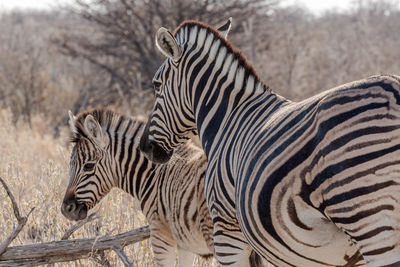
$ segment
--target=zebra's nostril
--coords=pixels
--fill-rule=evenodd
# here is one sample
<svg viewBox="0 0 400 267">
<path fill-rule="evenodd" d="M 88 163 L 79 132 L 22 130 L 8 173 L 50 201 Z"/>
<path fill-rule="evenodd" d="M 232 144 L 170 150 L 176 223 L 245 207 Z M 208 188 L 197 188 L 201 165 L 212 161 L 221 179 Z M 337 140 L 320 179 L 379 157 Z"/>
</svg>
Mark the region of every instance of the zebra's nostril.
<svg viewBox="0 0 400 267">
<path fill-rule="evenodd" d="M 66 211 L 69 213 L 73 211 L 73 209 L 74 211 L 76 207 L 75 203 L 70 203 L 72 204 L 68 204 L 66 207 Z"/>
<path fill-rule="evenodd" d="M 155 147 L 153 143 L 151 142 L 150 141 L 148 148 L 150 151 L 153 151 Z"/>
</svg>

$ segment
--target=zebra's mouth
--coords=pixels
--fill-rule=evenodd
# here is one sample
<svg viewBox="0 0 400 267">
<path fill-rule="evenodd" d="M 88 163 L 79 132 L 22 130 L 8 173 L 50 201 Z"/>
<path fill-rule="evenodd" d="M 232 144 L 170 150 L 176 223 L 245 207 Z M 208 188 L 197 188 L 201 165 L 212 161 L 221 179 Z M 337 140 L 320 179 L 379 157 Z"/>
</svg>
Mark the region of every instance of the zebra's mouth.
<svg viewBox="0 0 400 267">
<path fill-rule="evenodd" d="M 142 152 L 145 153 L 148 158 L 155 163 L 160 163 L 160 164 L 168 162 L 169 160 L 172 156 L 173 152 L 169 152 L 165 150 L 159 145 L 154 141 L 150 141 L 149 138 L 149 127 L 150 123 L 148 122 L 141 137 L 139 147 Z"/>
<path fill-rule="evenodd" d="M 61 210 L 62 213 L 67 219 L 76 221 L 84 219 L 87 217 L 88 209 L 87 205 L 83 203 L 79 203 L 74 200 L 76 199 L 68 199 L 64 201 L 62 205 Z"/>
<path fill-rule="evenodd" d="M 148 158 L 155 163 L 163 164 L 169 161 L 172 155 L 172 152 L 168 152 L 166 151 L 160 146 L 156 143 L 152 141 L 141 144 L 143 143 L 141 141 L 140 147 L 141 151 L 145 153 Z"/>
</svg>

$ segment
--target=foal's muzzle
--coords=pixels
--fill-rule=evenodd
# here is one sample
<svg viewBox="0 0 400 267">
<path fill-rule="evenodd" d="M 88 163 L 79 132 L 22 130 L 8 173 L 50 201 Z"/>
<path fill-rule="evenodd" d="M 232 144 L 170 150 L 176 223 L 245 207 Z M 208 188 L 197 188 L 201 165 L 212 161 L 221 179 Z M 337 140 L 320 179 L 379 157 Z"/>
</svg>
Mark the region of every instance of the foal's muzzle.
<svg viewBox="0 0 400 267">
<path fill-rule="evenodd" d="M 70 220 L 74 220 L 76 221 L 84 219 L 87 217 L 88 208 L 87 208 L 86 204 L 82 203 L 78 203 L 74 195 L 67 196 L 67 194 L 64 199 L 61 207 L 61 211 L 64 216 Z"/>
</svg>

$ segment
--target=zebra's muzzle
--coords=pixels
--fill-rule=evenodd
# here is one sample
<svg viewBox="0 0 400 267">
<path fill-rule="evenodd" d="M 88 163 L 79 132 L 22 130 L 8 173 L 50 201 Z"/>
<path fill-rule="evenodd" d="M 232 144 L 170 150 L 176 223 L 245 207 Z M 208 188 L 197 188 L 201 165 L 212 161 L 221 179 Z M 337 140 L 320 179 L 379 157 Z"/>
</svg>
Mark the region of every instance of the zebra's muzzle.
<svg viewBox="0 0 400 267">
<path fill-rule="evenodd" d="M 74 197 L 71 198 L 68 198 L 64 199 L 64 200 L 61 207 L 61 211 L 62 213 L 67 219 L 76 221 L 84 219 L 87 217 L 88 208 L 87 207 L 84 203 L 78 203 Z"/>
<path fill-rule="evenodd" d="M 141 141 L 140 148 L 140 150 L 145 153 L 148 158 L 155 163 L 159 163 L 162 164 L 168 162 L 172 155 L 172 152 L 168 152 L 166 151 L 156 143 L 152 141 L 149 142 L 143 143 L 143 145 Z"/>
<path fill-rule="evenodd" d="M 160 164 L 168 162 L 169 160 L 172 156 L 173 152 L 169 152 L 165 150 L 155 142 L 149 140 L 149 123 L 147 123 L 144 131 L 141 137 L 139 147 L 142 152 L 145 153 L 148 158 L 155 163 L 160 163 Z"/>
</svg>

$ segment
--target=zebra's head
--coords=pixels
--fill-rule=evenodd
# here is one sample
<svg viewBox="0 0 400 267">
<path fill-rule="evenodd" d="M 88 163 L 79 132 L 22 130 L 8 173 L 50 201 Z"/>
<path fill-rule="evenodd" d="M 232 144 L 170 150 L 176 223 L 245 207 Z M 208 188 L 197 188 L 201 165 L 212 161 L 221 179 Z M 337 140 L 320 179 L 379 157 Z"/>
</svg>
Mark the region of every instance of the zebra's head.
<svg viewBox="0 0 400 267">
<path fill-rule="evenodd" d="M 193 111 L 192 100 L 188 93 L 189 81 L 186 80 L 186 71 L 194 71 L 187 69 L 187 64 L 190 59 L 190 52 L 187 45 L 182 42 L 184 32 L 174 35 L 167 29 L 161 27 L 156 34 L 156 46 L 167 58 L 158 70 L 153 78 L 153 82 L 155 94 L 155 103 L 143 134 L 140 141 L 140 148 L 153 162 L 160 163 L 166 163 L 171 157 L 175 148 L 189 139 L 192 135 L 197 134 L 197 128 Z M 231 17 L 227 22 L 216 30 L 222 37 L 226 38 L 231 27 Z"/>
<path fill-rule="evenodd" d="M 64 198 L 61 209 L 63 215 L 70 220 L 80 220 L 86 218 L 88 210 L 94 207 L 111 189 L 114 183 L 107 167 L 111 161 L 106 150 L 109 142 L 107 136 L 99 123 L 92 114 L 82 114 L 77 118 L 69 111 L 69 122 L 72 133 L 71 143 L 74 143 L 70 159 L 70 166 L 69 170 L 70 176 L 70 180 Z"/>
</svg>

